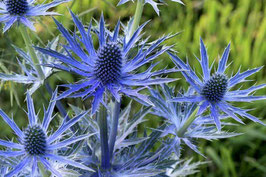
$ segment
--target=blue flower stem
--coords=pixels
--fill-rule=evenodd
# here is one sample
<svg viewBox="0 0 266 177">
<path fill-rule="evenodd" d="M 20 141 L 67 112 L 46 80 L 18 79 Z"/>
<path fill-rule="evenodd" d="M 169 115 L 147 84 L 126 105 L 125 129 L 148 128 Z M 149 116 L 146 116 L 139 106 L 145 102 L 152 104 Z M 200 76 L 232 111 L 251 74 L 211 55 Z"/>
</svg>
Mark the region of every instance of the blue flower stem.
<svg viewBox="0 0 266 177">
<path fill-rule="evenodd" d="M 132 27 L 130 31 L 130 37 L 132 36 L 139 26 L 143 11 L 144 5 L 144 0 L 138 0 L 137 3 L 136 11 L 135 11 L 133 23 Z"/>
<path fill-rule="evenodd" d="M 32 59 L 36 69 L 40 78 L 40 79 L 44 79 L 45 77 L 45 76 L 41 67 L 39 64 L 40 64 L 37 56 L 34 49 L 33 48 L 32 42 L 30 38 L 29 34 L 26 27 L 24 25 L 20 25 L 20 27 L 19 28 L 25 43 L 27 49 L 31 57 L 31 59 Z"/>
<path fill-rule="evenodd" d="M 120 112 L 121 100 L 120 102 L 116 101 L 115 102 L 114 109 L 113 113 L 112 118 L 111 130 L 109 143 L 110 151 L 110 157 L 112 160 L 113 156 L 113 153 L 116 140 L 117 133 L 119 121 L 119 116 Z"/>
<path fill-rule="evenodd" d="M 197 113 L 199 109 L 199 105 L 193 112 L 182 127 L 180 129 L 177 133 L 177 134 L 179 137 L 183 137 L 185 133 L 188 128 L 193 122 L 196 118 L 197 117 Z"/>
<path fill-rule="evenodd" d="M 100 129 L 101 148 L 101 167 L 105 170 L 110 168 L 110 158 L 109 151 L 108 138 L 108 134 L 107 117 L 107 113 L 105 107 L 101 105 L 99 110 L 100 111 L 96 113 L 96 118 L 98 122 L 98 125 Z"/>
</svg>

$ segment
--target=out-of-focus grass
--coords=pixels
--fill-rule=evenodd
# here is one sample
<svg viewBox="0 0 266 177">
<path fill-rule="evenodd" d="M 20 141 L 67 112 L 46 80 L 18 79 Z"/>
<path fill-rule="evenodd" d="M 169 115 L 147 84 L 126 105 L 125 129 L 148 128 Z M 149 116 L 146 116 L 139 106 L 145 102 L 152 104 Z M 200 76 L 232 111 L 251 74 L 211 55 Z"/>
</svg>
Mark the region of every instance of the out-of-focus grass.
<svg viewBox="0 0 266 177">
<path fill-rule="evenodd" d="M 266 61 L 266 0 L 183 0 L 187 6 L 183 6 L 168 0 L 168 6 L 160 6 L 161 14 L 159 18 L 150 5 L 146 5 L 144 10 L 142 22 L 150 19 L 152 20 L 145 29 L 145 36 L 150 36 L 154 39 L 165 34 L 183 31 L 181 34 L 167 42 L 169 44 L 175 44 L 174 49 L 178 51 L 178 55 L 184 59 L 188 57 L 190 63 L 199 71 L 199 66 L 194 55 L 199 56 L 199 37 L 202 37 L 208 48 L 210 60 L 215 62 L 215 66 L 226 45 L 231 41 L 231 50 L 229 62 L 232 62 L 228 70 L 235 73 L 241 65 L 241 71 L 248 69 L 265 65 Z M 246 133 L 244 135 L 226 140 L 209 142 L 201 141 L 198 144 L 201 150 L 211 162 L 200 169 L 201 173 L 194 175 L 198 177 L 216 177 L 220 176 L 227 177 L 261 177 L 265 177 L 266 155 L 266 136 L 265 138 L 266 127 L 248 121 L 244 121 L 249 125 L 244 126 L 234 127 L 233 131 Z M 64 15 L 55 17 L 67 27 L 73 30 L 73 25 L 66 7 L 70 7 L 74 12 L 80 16 L 84 24 L 89 24 L 92 18 L 99 19 L 101 12 L 103 12 L 106 20 L 112 29 L 119 18 L 125 23 L 133 15 L 136 3 L 129 3 L 120 7 L 116 7 L 118 0 L 74 0 L 66 5 L 62 5 L 53 10 Z M 21 109 L 21 107 L 25 109 L 24 94 L 27 88 L 19 84 L 0 83 L 0 108 L 7 112 L 9 115 L 14 114 L 15 121 L 21 126 L 26 124 L 26 119 L 25 114 Z M 16 55 L 10 44 L 14 44 L 24 48 L 22 39 L 16 28 L 12 28 L 8 33 L 4 34 L 0 33 L 0 72 L 7 72 L 17 71 Z M 36 23 L 38 34 L 38 39 L 34 34 L 30 34 L 35 44 L 45 45 L 50 39 L 59 34 L 51 18 L 44 17 Z M 256 108 L 252 113 L 258 117 L 265 118 L 266 116 L 265 102 L 259 101 L 248 105 L 238 104 L 249 108 Z M 58 80 L 58 77 L 52 76 L 49 80 L 53 87 L 58 84 L 66 81 L 71 82 L 77 80 L 74 76 L 64 73 L 60 73 L 59 76 L 63 81 Z M 37 108 L 41 108 L 42 104 L 46 104 L 49 97 L 47 93 L 43 95 L 45 92 L 44 88 L 41 88 L 34 96 Z M 266 71 L 264 67 L 256 76 L 252 77 L 253 82 L 243 84 L 248 86 L 255 83 L 260 84 L 266 82 Z M 0 137 L 12 137 L 12 131 L 0 120 L 0 128 L 1 132 Z M 166 54 L 157 60 L 162 61 L 159 67 L 173 66 L 170 59 Z M 197 160 L 207 160 L 185 148 L 183 152 L 193 157 Z M 147 126 L 155 126 L 160 119 L 154 119 L 149 121 Z M 178 86 L 188 86 L 183 79 L 177 82 Z M 81 104 L 79 100 L 67 100 L 72 104 Z M 172 77 L 183 77 L 179 74 L 173 74 Z M 257 93 L 260 94 L 266 94 L 265 89 Z M 85 102 L 86 106 L 89 106 L 89 102 Z"/>
</svg>

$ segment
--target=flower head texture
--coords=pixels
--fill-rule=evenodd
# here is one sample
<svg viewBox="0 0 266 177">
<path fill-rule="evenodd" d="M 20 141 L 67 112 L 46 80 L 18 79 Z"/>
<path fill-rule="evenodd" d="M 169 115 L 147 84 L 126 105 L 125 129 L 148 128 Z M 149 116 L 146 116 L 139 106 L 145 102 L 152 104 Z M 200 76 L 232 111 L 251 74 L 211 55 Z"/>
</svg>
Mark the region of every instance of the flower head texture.
<svg viewBox="0 0 266 177">
<path fill-rule="evenodd" d="M 158 5 L 160 5 L 160 3 L 158 3 L 153 0 L 145 0 L 145 5 L 147 3 L 151 5 L 158 15 L 159 15 L 159 10 Z M 121 1 L 117 4 L 120 5 L 125 4 L 127 2 L 131 0 L 120 0 Z M 184 5 L 184 3 L 180 0 L 171 0 L 171 1 L 179 3 Z M 164 0 L 160 0 L 161 3 L 165 3 L 165 1 Z M 135 0 L 132 0 L 133 1 Z"/>
<path fill-rule="evenodd" d="M 229 138 L 240 134 L 220 131 L 217 131 L 215 126 L 210 116 L 203 116 L 205 117 L 198 116 L 182 133 L 181 131 L 185 125 L 190 116 L 192 116 L 194 111 L 196 111 L 197 105 L 193 103 L 181 102 L 171 102 L 172 99 L 177 96 L 182 97 L 180 96 L 186 97 L 194 94 L 194 89 L 189 89 L 185 94 L 181 93 L 175 94 L 175 89 L 171 88 L 164 84 L 161 88 L 163 95 L 157 90 L 150 90 L 151 94 L 150 99 L 154 105 L 153 110 L 153 114 L 154 114 L 165 119 L 165 128 L 162 133 L 161 137 L 164 137 L 168 135 L 172 135 L 172 142 L 170 146 L 173 150 L 179 159 L 181 149 L 180 144 L 183 143 L 189 147 L 196 152 L 202 155 L 194 143 L 198 138 L 200 138 L 208 140 L 212 140 L 224 138 Z"/>
<path fill-rule="evenodd" d="M 40 62 L 42 71 L 44 74 L 44 78 L 43 78 L 39 75 L 35 65 L 29 53 L 26 52 L 19 48 L 14 46 L 14 47 L 20 58 L 24 60 L 18 59 L 19 66 L 20 66 L 19 70 L 21 70 L 25 73 L 21 74 L 16 74 L 18 73 L 12 74 L 0 73 L 0 80 L 5 81 L 12 81 L 18 83 L 26 84 L 31 86 L 27 93 L 32 94 L 43 84 L 44 80 L 48 78 L 53 72 L 53 68 L 45 66 L 46 65 L 51 63 L 55 63 L 54 59 L 53 58 L 48 56 L 41 53 L 36 50 L 36 54 Z M 59 38 L 56 38 L 50 42 L 47 46 L 55 50 L 57 47 Z M 24 61 L 26 62 L 21 62 Z"/>
<path fill-rule="evenodd" d="M 0 2 L 0 14 L 2 14 L 0 17 L 0 22 L 6 23 L 4 27 L 3 32 L 6 32 L 14 23 L 18 22 L 23 24 L 35 32 L 35 28 L 32 21 L 30 20 L 34 17 L 39 16 L 54 15 L 58 15 L 58 13 L 52 12 L 48 12 L 46 11 L 62 3 L 68 2 L 70 0 L 54 0 L 53 2 L 46 4 L 35 5 L 33 4 L 37 1 L 35 0 L 5 0 L 2 2 Z"/>
<path fill-rule="evenodd" d="M 6 151 L 0 151 L 0 156 L 7 158 L 15 157 L 22 160 L 15 166 L 4 177 L 9 177 L 16 176 L 20 173 L 22 173 L 24 168 L 31 166 L 31 175 L 33 176 L 38 171 L 38 167 L 37 163 L 41 162 L 51 173 L 59 177 L 63 176 L 55 169 L 54 169 L 49 160 L 53 161 L 57 161 L 57 163 L 62 163 L 73 166 L 79 168 L 89 170 L 91 169 L 75 161 L 69 159 L 56 153 L 56 150 L 67 147 L 69 145 L 82 140 L 89 137 L 89 135 L 72 136 L 69 138 L 64 138 L 64 133 L 72 126 L 76 123 L 88 113 L 84 112 L 80 114 L 68 121 L 64 121 L 55 132 L 48 136 L 48 131 L 49 125 L 52 120 L 55 116 L 53 116 L 53 112 L 55 105 L 55 99 L 58 91 L 55 91 L 52 97 L 52 100 L 49 105 L 46 111 L 44 109 L 44 117 L 42 123 L 39 123 L 38 115 L 36 115 L 32 99 L 28 93 L 27 96 L 27 103 L 28 111 L 27 115 L 29 120 L 29 124 L 25 130 L 23 131 L 18 127 L 14 121 L 10 118 L 0 109 L 0 115 L 3 119 L 10 127 L 18 137 L 17 142 L 8 141 L 0 139 L 0 146 L 8 147 Z M 65 139 L 61 141 L 62 137 Z"/>
<path fill-rule="evenodd" d="M 233 106 L 228 102 L 249 102 L 259 100 L 264 100 L 266 97 L 264 96 L 253 96 L 253 93 L 258 90 L 264 88 L 266 84 L 255 86 L 249 87 L 251 88 L 241 90 L 239 89 L 231 91 L 232 88 L 238 84 L 247 81 L 246 78 L 254 74 L 263 68 L 261 67 L 253 69 L 240 73 L 240 69 L 234 76 L 228 76 L 225 71 L 227 68 L 227 63 L 230 50 L 230 43 L 226 48 L 219 62 L 217 71 L 211 75 L 211 71 L 212 67 L 209 67 L 208 57 L 205 45 L 201 38 L 200 42 L 200 46 L 201 60 L 197 59 L 200 62 L 203 74 L 201 80 L 191 68 L 188 63 L 184 63 L 180 58 L 169 52 L 169 54 L 176 65 L 180 68 L 187 71 L 182 71 L 183 76 L 185 77 L 187 81 L 193 88 L 197 94 L 192 96 L 178 97 L 172 99 L 172 101 L 183 102 L 190 102 L 201 103 L 198 114 L 201 114 L 205 111 L 210 107 L 211 116 L 214 120 L 216 125 L 219 130 L 221 129 L 221 125 L 219 117 L 219 111 L 223 112 L 237 121 L 243 123 L 241 119 L 237 116 L 245 117 L 257 123 L 265 124 L 257 118 L 246 112 L 250 111 Z"/>
<path fill-rule="evenodd" d="M 136 49 L 135 46 L 140 39 L 141 35 L 140 34 L 146 23 L 139 27 L 128 41 L 124 37 L 120 38 L 119 36 L 120 22 L 118 22 L 113 33 L 107 30 L 106 30 L 103 16 L 100 17 L 99 30 L 95 30 L 99 40 L 99 46 L 98 50 L 95 50 L 91 35 L 91 24 L 87 32 L 77 17 L 71 12 L 73 20 L 81 35 L 80 38 L 76 33 L 72 36 L 59 22 L 55 20 L 59 30 L 68 42 L 68 45 L 63 46 L 67 55 L 63 55 L 53 50 L 49 49 L 37 48 L 39 51 L 56 58 L 63 63 L 62 65 L 52 64 L 49 66 L 74 73 L 83 77 L 84 79 L 79 81 L 78 83 L 65 85 L 64 86 L 70 88 L 61 94 L 58 99 L 69 97 L 81 97 L 85 99 L 91 96 L 95 96 L 92 105 L 92 113 L 94 114 L 99 106 L 100 102 L 104 104 L 103 97 L 106 90 L 109 91 L 118 102 L 120 102 L 121 93 L 131 97 L 144 101 L 149 102 L 147 96 L 141 94 L 138 92 L 147 86 L 157 84 L 171 82 L 176 79 L 162 78 L 152 78 L 162 74 L 172 72 L 177 69 L 163 70 L 152 72 L 152 70 L 156 64 L 152 64 L 147 70 L 141 73 L 135 73 L 142 66 L 152 61 L 169 49 L 171 47 L 165 47 L 160 45 L 163 41 L 167 39 L 167 36 L 161 38 L 147 46 L 145 42 L 142 42 L 136 55 L 129 55 L 131 49 Z M 133 85 L 140 87 L 136 89 L 132 89 Z M 75 55 L 79 57 L 79 60 L 75 59 Z M 85 49 L 81 48 L 85 45 Z"/>
</svg>

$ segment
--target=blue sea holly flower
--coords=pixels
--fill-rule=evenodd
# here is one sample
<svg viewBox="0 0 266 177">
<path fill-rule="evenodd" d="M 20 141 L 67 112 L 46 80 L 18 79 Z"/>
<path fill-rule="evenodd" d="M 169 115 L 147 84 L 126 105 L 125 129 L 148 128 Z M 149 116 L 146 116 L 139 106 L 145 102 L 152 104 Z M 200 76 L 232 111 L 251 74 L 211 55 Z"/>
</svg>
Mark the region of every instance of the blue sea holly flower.
<svg viewBox="0 0 266 177">
<path fill-rule="evenodd" d="M 229 138 L 240 134 L 235 133 L 225 132 L 217 130 L 210 116 L 198 116 L 182 133 L 181 131 L 189 118 L 193 113 L 196 109 L 197 105 L 193 103 L 181 102 L 170 102 L 175 97 L 180 96 L 186 97 L 194 94 L 194 89 L 190 89 L 185 93 L 175 93 L 175 88 L 170 88 L 165 84 L 161 86 L 162 94 L 157 90 L 150 89 L 151 94 L 150 99 L 154 105 L 153 110 L 153 114 L 154 114 L 165 119 L 165 128 L 162 132 L 161 138 L 170 135 L 172 142 L 170 147 L 172 148 L 178 158 L 180 155 L 180 144 L 184 143 L 194 151 L 202 155 L 194 143 L 198 138 L 200 138 L 208 140 L 212 140 L 224 138 Z M 225 116 L 222 117 L 226 118 Z"/>
<path fill-rule="evenodd" d="M 35 5 L 33 4 L 37 1 L 35 0 L 5 0 L 2 2 L 0 2 L 0 14 L 2 14 L 0 17 L 0 22 L 6 23 L 4 27 L 3 32 L 5 32 L 16 22 L 24 24 L 26 26 L 35 32 L 35 28 L 32 21 L 30 20 L 34 17 L 39 16 L 54 15 L 58 15 L 58 13 L 52 12 L 48 12 L 46 11 L 60 4 L 70 1 L 71 0 L 55 0 L 50 3 L 46 4 Z"/>
<path fill-rule="evenodd" d="M 241 90 L 240 89 L 232 91 L 231 90 L 234 86 L 240 83 L 247 81 L 246 78 L 259 71 L 262 67 L 257 68 L 253 69 L 240 73 L 240 69 L 234 76 L 228 76 L 225 71 L 227 67 L 227 62 L 230 50 L 230 43 L 226 48 L 219 62 L 218 70 L 211 76 L 211 71 L 212 67 L 209 67 L 207 51 L 203 42 L 200 38 L 200 46 L 201 60 L 198 59 L 201 65 L 203 73 L 202 80 L 196 74 L 191 68 L 188 63 L 184 63 L 180 58 L 173 54 L 169 52 L 169 54 L 176 65 L 180 68 L 187 71 L 182 71 L 183 76 L 185 77 L 187 81 L 193 88 L 197 93 L 196 95 L 183 97 L 177 97 L 172 99 L 172 101 L 181 102 L 194 102 L 201 103 L 198 114 L 202 114 L 209 106 L 210 108 L 211 116 L 214 120 L 216 125 L 219 130 L 221 129 L 221 124 L 218 116 L 220 111 L 221 111 L 233 118 L 238 122 L 243 123 L 241 119 L 237 116 L 245 117 L 255 122 L 260 123 L 264 125 L 264 123 L 257 118 L 248 113 L 249 110 L 238 108 L 230 104 L 229 102 L 249 102 L 259 100 L 264 100 L 266 97 L 264 96 L 253 96 L 254 92 L 260 89 L 265 88 L 266 84 L 251 87 L 247 89 Z"/>
<path fill-rule="evenodd" d="M 46 111 L 44 109 L 44 117 L 42 123 L 39 123 L 38 115 L 36 115 L 32 99 L 28 93 L 27 96 L 27 103 L 28 111 L 27 115 L 29 120 L 29 124 L 25 130 L 23 131 L 18 127 L 14 121 L 10 118 L 0 109 L 0 115 L 3 119 L 12 129 L 18 137 L 18 141 L 16 142 L 8 141 L 0 139 L 0 145 L 8 148 L 4 151 L 0 151 L 0 156 L 7 158 L 16 157 L 21 160 L 13 169 L 6 174 L 5 177 L 9 177 L 16 176 L 26 167 L 31 165 L 31 172 L 33 176 L 37 171 L 38 163 L 40 162 L 53 174 L 59 177 L 63 177 L 51 164 L 49 160 L 53 161 L 57 161 L 57 163 L 62 163 L 86 170 L 91 170 L 91 169 L 82 164 L 72 160 L 66 157 L 56 154 L 56 150 L 67 147 L 69 145 L 82 140 L 89 137 L 90 135 L 71 136 L 70 138 L 65 138 L 64 133 L 72 126 L 76 123 L 88 113 L 86 112 L 80 113 L 80 114 L 68 121 L 64 121 L 58 129 L 53 133 L 49 135 L 48 131 L 49 125 L 52 120 L 55 116 L 52 115 L 56 103 L 54 100 L 56 99 L 57 91 L 55 91 L 53 95 L 50 103 Z M 65 140 L 60 140 L 63 138 Z"/>
<path fill-rule="evenodd" d="M 64 47 L 66 55 L 61 54 L 51 49 L 36 48 L 40 51 L 55 58 L 64 64 L 50 64 L 49 66 L 70 72 L 72 72 L 83 77 L 84 79 L 75 84 L 63 85 L 69 89 L 61 94 L 58 99 L 69 97 L 81 97 L 85 99 L 91 96 L 94 96 L 92 107 L 92 113 L 94 114 L 99 106 L 100 102 L 104 104 L 103 99 L 103 95 L 107 89 L 119 103 L 121 95 L 121 93 L 139 100 L 149 102 L 148 98 L 144 95 L 143 95 L 138 92 L 147 86 L 174 81 L 176 79 L 162 78 L 152 78 L 155 76 L 176 71 L 176 69 L 163 70 L 152 72 L 152 70 L 156 64 L 152 64 L 147 70 L 141 73 L 136 73 L 137 69 L 146 64 L 152 61 L 169 49 L 170 47 L 161 46 L 161 43 L 166 40 L 168 36 L 163 37 L 147 46 L 145 42 L 142 42 L 140 46 L 135 47 L 137 42 L 140 41 L 141 36 L 140 34 L 146 23 L 139 27 L 128 41 L 124 37 L 120 38 L 119 36 L 120 22 L 118 22 L 113 33 L 105 29 L 105 24 L 103 16 L 100 17 L 99 30 L 95 30 L 99 39 L 99 47 L 97 51 L 93 45 L 93 41 L 90 33 L 91 31 L 91 24 L 87 32 L 77 17 L 71 12 L 73 20 L 80 33 L 81 37 L 76 34 L 71 35 L 56 19 L 55 22 L 59 30 L 68 42 Z M 131 49 L 135 48 L 140 47 L 136 55 L 129 55 Z M 139 86 L 142 88 L 132 89 L 133 86 Z M 76 55 L 80 60 L 75 59 Z M 86 49 L 82 49 L 84 45 Z"/>
<path fill-rule="evenodd" d="M 160 3 L 158 3 L 153 0 L 145 0 L 145 4 L 147 4 L 147 3 L 151 5 L 158 15 L 159 15 L 159 10 L 158 5 L 160 5 Z M 129 1 L 131 0 L 121 0 L 120 1 L 118 4 L 118 6 L 124 4 Z M 184 5 L 184 3 L 180 0 L 171 0 L 171 1 L 179 3 Z M 160 0 L 160 2 L 165 4 L 165 1 L 164 0 Z M 135 0 L 132 0 L 133 1 Z"/>
</svg>

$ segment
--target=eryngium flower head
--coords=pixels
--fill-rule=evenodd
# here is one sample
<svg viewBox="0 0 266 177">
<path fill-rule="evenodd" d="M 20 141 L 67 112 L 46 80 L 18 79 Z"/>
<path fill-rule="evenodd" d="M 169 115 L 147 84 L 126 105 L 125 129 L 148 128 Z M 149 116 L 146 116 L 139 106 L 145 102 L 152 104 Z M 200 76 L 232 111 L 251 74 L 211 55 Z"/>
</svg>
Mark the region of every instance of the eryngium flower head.
<svg viewBox="0 0 266 177">
<path fill-rule="evenodd" d="M 91 96 L 94 96 L 94 100 L 92 106 L 92 113 L 95 113 L 101 101 L 103 104 L 103 95 L 107 89 L 115 98 L 119 103 L 120 101 L 121 93 L 134 98 L 138 98 L 144 102 L 149 102 L 148 98 L 137 92 L 147 86 L 174 81 L 174 79 L 162 78 L 157 78 L 153 79 L 152 77 L 165 73 L 176 71 L 176 69 L 164 70 L 152 72 L 152 70 L 156 64 L 153 64 L 144 72 L 136 74 L 136 70 L 145 64 L 150 62 L 170 48 L 161 46 L 160 45 L 167 37 L 163 37 L 154 42 L 149 46 L 144 42 L 142 42 L 139 50 L 135 56 L 129 55 L 130 50 L 134 48 L 136 44 L 140 39 L 141 35 L 140 34 L 146 23 L 140 26 L 128 40 L 126 38 L 127 34 L 121 38 L 119 36 L 120 22 L 118 22 L 114 32 L 112 33 L 105 29 L 105 25 L 103 16 L 101 16 L 99 27 L 99 31 L 96 31 L 99 39 L 99 46 L 98 50 L 95 50 L 90 32 L 91 32 L 91 24 L 87 32 L 84 27 L 77 17 L 71 12 L 72 18 L 82 37 L 78 37 L 78 34 L 71 35 L 59 22 L 55 20 L 58 28 L 69 44 L 63 47 L 68 55 L 63 55 L 51 49 L 37 48 L 39 51 L 56 58 L 66 65 L 50 64 L 49 66 L 77 74 L 85 78 L 78 83 L 66 85 L 69 89 L 60 95 L 58 99 L 69 97 L 81 97 L 85 99 Z M 137 90 L 133 90 L 131 86 L 143 86 Z M 79 57 L 81 61 L 74 59 L 75 55 Z M 81 48 L 85 45 L 85 49 Z"/>
<path fill-rule="evenodd" d="M 151 5 L 158 15 L 159 15 L 159 10 L 158 5 L 160 5 L 160 3 L 158 3 L 153 0 L 142 0 L 146 3 L 145 4 L 147 3 Z M 121 1 L 117 4 L 120 5 L 125 4 L 127 2 L 131 0 L 120 0 Z M 177 2 L 184 5 L 184 3 L 180 0 L 172 0 L 170 1 Z M 165 0 L 160 0 L 160 2 L 165 4 Z M 135 0 L 132 0 L 133 1 Z"/>
<path fill-rule="evenodd" d="M 247 89 L 243 90 L 237 89 L 239 90 L 230 91 L 234 86 L 240 83 L 247 81 L 246 78 L 259 71 L 262 67 L 257 68 L 253 69 L 240 73 L 240 69 L 234 76 L 228 76 L 225 72 L 227 66 L 226 66 L 230 50 L 230 43 L 226 48 L 219 62 L 218 70 L 211 76 L 211 68 L 209 67 L 207 51 L 203 42 L 201 38 L 200 43 L 201 60 L 199 60 L 203 72 L 202 81 L 191 68 L 188 63 L 186 64 L 178 57 L 171 53 L 169 54 L 176 65 L 181 69 L 185 70 L 187 71 L 182 71 L 183 76 L 185 77 L 187 81 L 193 88 L 197 93 L 197 95 L 182 97 L 178 97 L 173 99 L 173 101 L 182 102 L 196 102 L 201 103 L 200 108 L 197 114 L 202 114 L 210 106 L 211 116 L 213 118 L 218 129 L 221 130 L 221 124 L 218 116 L 220 111 L 224 112 L 224 113 L 233 118 L 238 122 L 243 123 L 237 114 L 242 117 L 245 117 L 255 122 L 263 124 L 260 120 L 253 116 L 247 113 L 248 110 L 242 109 L 235 107 L 228 103 L 232 101 L 241 102 L 249 102 L 258 100 L 262 100 L 266 98 L 265 96 L 253 96 L 252 92 L 253 93 L 257 90 L 264 88 L 266 84 L 251 87 Z"/>
<path fill-rule="evenodd" d="M 27 85 L 30 85 L 28 92 L 31 96 L 44 82 L 53 72 L 53 68 L 45 66 L 46 65 L 50 63 L 55 63 L 54 59 L 52 57 L 45 55 L 37 50 L 35 51 L 40 63 L 40 68 L 41 68 L 44 75 L 44 77 L 40 76 L 38 73 L 36 66 L 33 61 L 29 53 L 26 52 L 19 48 L 14 46 L 15 49 L 21 59 L 18 59 L 19 69 L 17 70 L 22 70 L 23 74 L 14 73 L 12 74 L 0 73 L 0 80 L 3 81 L 10 81 Z M 56 38 L 50 42 L 47 46 L 55 50 L 57 49 L 58 43 L 59 38 Z"/>
<path fill-rule="evenodd" d="M 181 131 L 187 122 L 191 115 L 193 115 L 193 111 L 196 111 L 197 105 L 192 103 L 182 102 L 170 102 L 174 97 L 189 96 L 194 94 L 194 90 L 190 89 L 185 93 L 175 93 L 175 88 L 171 88 L 164 84 L 161 88 L 163 95 L 157 90 L 150 90 L 151 94 L 150 99 L 154 105 L 153 110 L 153 114 L 154 114 L 165 119 L 165 128 L 162 132 L 162 137 L 169 135 L 171 135 L 172 142 L 170 146 L 179 158 L 181 149 L 180 144 L 185 143 L 189 147 L 196 152 L 202 155 L 194 143 L 199 138 L 210 140 L 225 138 L 227 138 L 239 135 L 240 134 L 220 131 L 217 130 L 210 116 L 203 117 L 199 116 L 182 132 Z"/>
<path fill-rule="evenodd" d="M 81 113 L 77 116 L 68 121 L 64 121 L 60 127 L 52 134 L 48 136 L 48 131 L 49 125 L 52 120 L 54 116 L 52 115 L 55 105 L 56 101 L 53 100 L 56 98 L 57 90 L 53 95 L 50 103 L 47 110 L 44 115 L 43 122 L 38 124 L 38 119 L 34 107 L 33 102 L 29 94 L 27 94 L 27 100 L 29 125 L 23 132 L 12 119 L 7 116 L 1 109 L 0 111 L 0 115 L 3 119 L 12 129 L 18 137 L 18 143 L 2 140 L 0 138 L 0 145 L 9 148 L 5 151 L 0 151 L 0 155 L 6 158 L 11 157 L 15 157 L 22 160 L 4 177 L 10 177 L 15 176 L 21 172 L 27 166 L 32 165 L 32 170 L 31 172 L 34 177 L 35 172 L 36 174 L 37 163 L 40 162 L 52 173 L 57 176 L 60 177 L 62 176 L 51 164 L 48 159 L 69 165 L 79 168 L 87 170 L 91 170 L 91 169 L 79 163 L 62 156 L 56 154 L 56 150 L 67 147 L 69 145 L 84 139 L 90 135 L 73 136 L 67 139 L 60 141 L 60 139 L 64 137 L 64 133 L 72 126 L 76 123 L 83 117 L 88 113 L 86 112 Z"/>
<path fill-rule="evenodd" d="M 69 1 L 71 0 L 56 0 L 52 2 L 47 4 L 43 4 L 34 6 L 35 1 L 37 0 L 4 0 L 4 2 L 0 2 L 0 14 L 2 14 L 0 17 L 0 22 L 6 23 L 4 27 L 3 32 L 6 32 L 15 22 L 22 23 L 29 28 L 35 32 L 35 28 L 32 21 L 29 21 L 34 17 L 38 16 L 53 15 L 58 15 L 58 13 L 52 12 L 48 12 L 46 11 L 62 3 L 64 3 Z"/>
</svg>

